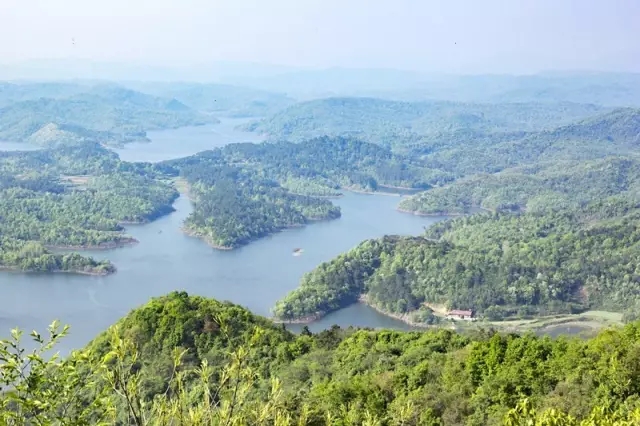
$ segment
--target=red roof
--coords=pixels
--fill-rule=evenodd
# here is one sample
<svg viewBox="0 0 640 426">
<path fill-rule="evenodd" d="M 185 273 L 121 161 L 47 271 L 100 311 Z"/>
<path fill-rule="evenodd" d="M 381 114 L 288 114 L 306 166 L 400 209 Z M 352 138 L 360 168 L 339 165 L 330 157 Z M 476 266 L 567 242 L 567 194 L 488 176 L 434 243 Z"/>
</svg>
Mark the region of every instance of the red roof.
<svg viewBox="0 0 640 426">
<path fill-rule="evenodd" d="M 448 315 L 463 316 L 472 316 L 473 312 L 474 311 L 468 310 L 453 310 L 448 312 Z"/>
</svg>

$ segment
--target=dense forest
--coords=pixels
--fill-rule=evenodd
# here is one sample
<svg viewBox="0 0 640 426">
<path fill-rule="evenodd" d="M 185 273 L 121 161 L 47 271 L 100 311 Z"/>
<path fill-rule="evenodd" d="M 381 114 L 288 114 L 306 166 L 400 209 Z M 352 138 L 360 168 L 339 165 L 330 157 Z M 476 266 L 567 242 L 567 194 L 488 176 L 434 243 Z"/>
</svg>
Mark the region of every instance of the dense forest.
<svg viewBox="0 0 640 426">
<path fill-rule="evenodd" d="M 532 165 L 516 167 L 494 174 L 482 173 L 458 180 L 448 185 L 426 191 L 404 200 L 399 205 L 399 210 L 424 214 L 450 214 L 469 213 L 479 207 L 495 211 L 525 210 L 530 212 L 548 210 L 556 210 L 576 208 L 592 200 L 596 200 L 619 194 L 632 197 L 640 193 L 640 157 L 634 156 L 612 156 L 602 159 L 582 161 L 553 161 L 536 163 Z"/>
<path fill-rule="evenodd" d="M 448 181 L 448 175 L 429 170 L 380 146 L 349 138 L 333 138 L 323 137 L 296 144 L 285 142 L 255 144 L 247 143 L 231 144 L 215 150 L 203 152 L 190 157 L 160 163 L 156 168 L 168 174 L 181 175 L 190 185 L 190 195 L 194 202 L 194 211 L 187 220 L 185 228 L 189 233 L 203 238 L 217 248 L 233 248 L 290 226 L 298 226 L 316 220 L 339 218 L 339 208 L 323 197 L 340 195 L 340 189 L 368 191 L 403 188 L 424 189 L 434 184 Z"/>
<path fill-rule="evenodd" d="M 306 330 L 297 336 L 237 306 L 177 292 L 154 300 L 134 311 L 96 338 L 88 347 L 64 359 L 45 360 L 46 350 L 69 332 L 53 322 L 48 334 L 31 333 L 40 349 L 27 357 L 20 351 L 22 335 L 16 329 L 8 340 L 0 341 L 0 356 L 8 361 L 0 365 L 0 420 L 9 425 L 27 421 L 34 424 L 233 425 L 353 425 L 580 426 L 630 426 L 640 421 L 638 355 L 640 323 L 603 331 L 592 339 L 535 337 L 482 331 L 465 335 L 442 329 L 422 332 L 332 328 L 314 335 Z"/>
<path fill-rule="evenodd" d="M 511 167 L 548 161 L 571 160 L 586 160 L 602 158 L 611 155 L 627 155 L 637 153 L 640 140 L 640 109 L 619 109 L 552 130 L 524 133 L 509 133 L 484 135 L 470 134 L 463 134 L 458 137 L 438 140 L 436 145 L 420 144 L 413 147 L 410 156 L 420 158 L 426 167 L 434 168 L 454 174 L 459 177 L 479 173 L 495 173 Z"/>
<path fill-rule="evenodd" d="M 421 315 L 431 305 L 443 305 L 448 308 L 470 310 L 490 320 L 537 315 L 578 313 L 590 309 L 624 311 L 627 319 L 635 318 L 640 312 L 639 282 L 640 276 L 640 235 L 638 226 L 640 213 L 638 201 L 622 196 L 613 196 L 573 210 L 530 212 L 522 214 L 500 213 L 480 214 L 437 223 L 428 229 L 425 237 L 388 237 L 363 242 L 359 246 L 305 275 L 299 287 L 276 305 L 273 313 L 282 320 L 312 319 L 356 302 L 364 294 L 369 303 L 387 312 L 398 314 L 417 314 L 429 322 L 432 315 Z"/>
<path fill-rule="evenodd" d="M 86 144 L 79 147 L 66 147 L 37 151 L 0 153 L 0 253 L 0 266 L 24 270 L 43 271 L 57 270 L 87 272 L 86 268 L 100 269 L 103 265 L 76 255 L 53 256 L 43 247 L 68 248 L 105 248 L 136 242 L 124 233 L 123 224 L 146 222 L 173 211 L 172 204 L 179 194 L 172 185 L 159 179 L 160 175 L 150 164 L 133 164 L 121 162 L 115 154 L 95 144 Z M 113 272 L 113 267 L 103 267 L 103 272 Z"/>
<path fill-rule="evenodd" d="M 4 233 L 0 231 L 0 269 L 33 272 L 62 272 L 77 273 L 91 275 L 106 275 L 115 272 L 115 268 L 109 261 L 97 261 L 92 258 L 85 257 L 76 253 L 60 254 L 53 253 L 37 242 L 18 240 L 18 239 L 6 237 Z"/>
<path fill-rule="evenodd" d="M 273 140 L 283 139 L 299 141 L 325 135 L 336 136 L 356 136 L 366 140 L 400 149 L 408 145 L 423 145 L 429 142 L 444 142 L 459 134 L 476 137 L 480 134 L 489 134 L 548 130 L 608 111 L 600 106 L 567 103 L 547 104 L 530 103 L 514 104 L 473 104 L 442 101 L 433 102 L 404 102 L 370 98 L 328 98 L 304 102 L 293 105 L 263 120 L 248 124 L 243 128 L 266 134 Z"/>
<path fill-rule="evenodd" d="M 156 97 L 111 84 L 102 84 L 93 86 L 62 86 L 56 90 L 44 90 L 53 97 L 37 97 L 26 87 L 19 85 L 5 85 L 0 93 L 0 140 L 33 143 L 43 145 L 70 144 L 88 142 L 97 142 L 114 145 L 146 139 L 146 130 L 170 128 L 191 125 L 199 125 L 218 122 L 214 117 L 190 108 L 175 99 Z M 32 92 L 42 89 L 38 85 Z"/>
</svg>

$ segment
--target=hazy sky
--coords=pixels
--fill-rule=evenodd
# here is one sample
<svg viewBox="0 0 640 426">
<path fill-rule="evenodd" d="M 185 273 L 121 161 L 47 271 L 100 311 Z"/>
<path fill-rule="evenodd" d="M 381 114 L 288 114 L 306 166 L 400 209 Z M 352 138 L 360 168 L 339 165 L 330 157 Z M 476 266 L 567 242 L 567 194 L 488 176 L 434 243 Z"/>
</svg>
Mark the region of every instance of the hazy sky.
<svg viewBox="0 0 640 426">
<path fill-rule="evenodd" d="M 319 67 L 376 67 L 410 69 L 440 72 L 531 72 L 554 69 L 580 69 L 640 71 L 640 0 L 317 0 L 0 0 L 0 62 L 10 62 L 38 58 L 87 58 L 105 61 L 123 61 L 162 65 L 207 63 L 222 60 Z"/>
</svg>

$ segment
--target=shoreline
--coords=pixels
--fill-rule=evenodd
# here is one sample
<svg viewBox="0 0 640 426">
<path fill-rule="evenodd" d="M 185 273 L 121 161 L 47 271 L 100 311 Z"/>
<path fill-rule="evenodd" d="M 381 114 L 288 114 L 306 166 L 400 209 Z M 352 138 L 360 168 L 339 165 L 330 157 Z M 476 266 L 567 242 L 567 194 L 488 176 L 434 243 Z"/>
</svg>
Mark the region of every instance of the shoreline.
<svg viewBox="0 0 640 426">
<path fill-rule="evenodd" d="M 17 267 L 12 267 L 0 265 L 0 272 L 20 273 L 25 274 L 68 274 L 89 276 L 102 277 L 111 275 L 117 272 L 116 267 L 112 264 L 114 270 L 105 272 L 92 272 L 76 270 L 64 271 L 66 270 L 44 271 L 24 270 Z"/>
<path fill-rule="evenodd" d="M 248 245 L 261 239 L 292 229 L 303 228 L 318 222 L 335 220 L 340 218 L 340 216 L 333 218 L 307 218 L 308 223 L 298 224 L 292 224 L 260 236 L 253 238 L 247 242 L 236 246 L 224 246 L 214 243 L 207 237 L 202 235 L 197 231 L 189 229 L 183 225 L 180 229 L 182 233 L 190 237 L 197 238 L 203 241 L 212 248 L 217 250 L 226 251 L 235 250 Z"/>
<path fill-rule="evenodd" d="M 229 251 L 235 249 L 239 247 L 224 246 L 213 243 L 207 236 L 201 235 L 196 231 L 188 229 L 183 225 L 180 229 L 182 233 L 189 237 L 200 239 L 212 248 L 223 251 Z"/>
<path fill-rule="evenodd" d="M 113 249 L 131 246 L 139 244 L 139 240 L 131 237 L 124 240 L 116 242 L 103 243 L 96 245 L 81 245 L 77 246 L 69 245 L 44 245 L 44 247 L 50 250 L 67 250 L 84 251 L 88 251 L 95 250 L 93 251 L 111 250 Z"/>
<path fill-rule="evenodd" d="M 410 214 L 415 216 L 426 217 L 457 217 L 466 216 L 472 213 L 447 213 L 443 212 L 437 213 L 425 213 L 417 211 L 414 211 L 403 209 L 399 207 L 395 210 L 404 214 Z"/>
<path fill-rule="evenodd" d="M 428 328 L 441 327 L 443 324 L 429 325 L 430 324 L 417 323 L 411 320 L 410 317 L 411 313 L 399 314 L 389 312 L 385 310 L 370 302 L 368 297 L 365 293 L 359 296 L 357 303 L 361 303 L 366 305 L 373 309 L 379 313 L 388 317 L 395 319 L 404 323 L 412 327 L 421 328 Z"/>
<path fill-rule="evenodd" d="M 375 195 L 386 196 L 403 197 L 403 194 L 393 193 L 394 192 L 374 191 L 359 190 L 359 189 L 344 187 L 346 188 L 343 188 L 345 191 L 355 193 L 367 195 Z"/>
<path fill-rule="evenodd" d="M 287 320 L 282 319 L 275 317 L 271 317 L 271 321 L 276 324 L 300 325 L 310 324 L 323 318 L 327 313 L 315 313 L 317 314 L 307 316 L 299 319 Z"/>
<path fill-rule="evenodd" d="M 431 213 L 427 213 L 403 209 L 397 206 L 396 211 L 405 214 L 411 214 L 416 216 L 427 217 L 458 217 L 467 216 L 480 213 L 492 213 L 495 211 L 481 207 L 473 207 L 473 208 L 482 210 L 481 211 L 475 212 L 462 213 L 458 212 L 447 212 Z"/>
<path fill-rule="evenodd" d="M 411 320 L 410 315 L 415 311 L 403 314 L 391 313 L 370 302 L 366 294 L 361 294 L 356 302 L 367 306 L 386 317 L 394 319 L 416 329 L 423 330 L 440 328 L 445 329 L 453 329 L 459 331 L 468 330 L 474 327 L 487 327 L 494 328 L 501 332 L 525 333 L 530 332 L 546 334 L 556 328 L 565 326 L 569 327 L 574 326 L 597 330 L 621 324 L 619 320 L 613 321 L 600 318 L 596 314 L 601 314 L 605 311 L 588 311 L 577 314 L 553 315 L 542 316 L 529 319 L 507 319 L 500 321 L 486 321 L 482 320 L 474 322 L 445 320 L 435 324 L 418 323 Z M 285 320 L 275 317 L 271 318 L 272 322 L 277 324 L 308 325 L 319 320 L 332 312 L 319 312 L 314 315 L 310 315 L 299 319 Z M 618 313 L 606 311 L 606 313 L 618 315 Z M 351 304 L 337 310 L 340 310 L 352 305 Z M 570 333 L 566 335 L 574 335 Z"/>
<path fill-rule="evenodd" d="M 373 309 L 383 315 L 395 319 L 413 327 L 420 328 L 432 328 L 441 326 L 441 324 L 433 325 L 418 323 L 415 322 L 410 319 L 410 313 L 404 314 L 397 314 L 389 312 L 371 303 L 370 302 L 366 294 L 361 294 L 355 303 L 363 304 Z M 317 312 L 317 313 L 300 318 L 288 320 L 276 317 L 271 318 L 272 322 L 278 324 L 307 325 L 317 321 L 331 313 L 332 312 Z M 354 304 L 350 304 L 337 310 L 343 309 Z"/>
</svg>

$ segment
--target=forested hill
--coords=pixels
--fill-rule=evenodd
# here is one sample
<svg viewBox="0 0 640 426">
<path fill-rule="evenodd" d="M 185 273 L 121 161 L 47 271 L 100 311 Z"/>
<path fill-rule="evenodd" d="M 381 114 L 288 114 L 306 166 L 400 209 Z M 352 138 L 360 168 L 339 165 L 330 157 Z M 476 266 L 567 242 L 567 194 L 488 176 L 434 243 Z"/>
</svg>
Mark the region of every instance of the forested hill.
<svg viewBox="0 0 640 426">
<path fill-rule="evenodd" d="M 640 257 L 640 211 L 638 201 L 621 195 L 593 202 L 585 207 L 555 212 L 512 214 L 481 214 L 438 223 L 427 230 L 426 238 L 391 237 L 363 242 L 359 246 L 305 275 L 299 287 L 275 305 L 274 313 L 279 319 L 290 320 L 315 318 L 356 302 L 361 295 L 366 295 L 367 301 L 386 312 L 399 315 L 417 315 L 416 323 L 430 318 L 428 306 L 439 305 L 455 309 L 474 310 L 478 316 L 493 320 L 509 317 L 521 317 L 576 313 L 591 309 L 599 309 L 625 313 L 627 319 L 636 317 L 640 312 L 638 285 Z"/>
<path fill-rule="evenodd" d="M 425 167 L 432 167 L 461 176 L 468 175 L 467 179 L 459 180 L 448 186 L 419 194 L 401 204 L 400 209 L 422 213 L 468 212 L 471 207 L 485 207 L 490 209 L 533 208 L 549 207 L 558 208 L 622 192 L 632 193 L 638 190 L 637 167 L 640 150 L 640 109 L 619 109 L 610 113 L 585 120 L 547 132 L 531 134 L 519 140 L 486 145 L 480 141 L 471 147 L 456 147 L 423 156 L 422 161 Z"/>
<path fill-rule="evenodd" d="M 12 102 L 5 100 L 6 105 L 0 108 L 0 141 L 30 142 L 45 145 L 86 141 L 116 144 L 145 139 L 147 130 L 172 128 L 190 125 L 199 125 L 218 122 L 210 115 L 201 113 L 173 99 L 155 97 L 114 85 L 110 84 L 85 87 L 81 90 L 61 89 L 56 97 L 40 97 Z"/>
<path fill-rule="evenodd" d="M 447 140 L 462 132 L 485 134 L 549 130 L 610 110 L 599 106 L 567 103 L 547 104 L 528 103 L 514 104 L 475 104 L 440 101 L 426 102 L 405 102 L 368 98 L 327 98 L 295 104 L 261 121 L 246 125 L 246 129 L 267 134 L 270 138 L 297 141 L 325 135 L 348 135 L 362 137 L 369 141 L 399 147 L 423 141 Z"/>
<path fill-rule="evenodd" d="M 295 100 L 283 94 L 246 87 L 231 85 L 206 83 L 139 83 L 128 83 L 127 86 L 140 91 L 164 98 L 173 98 L 196 110 L 210 112 L 221 115 L 235 117 L 261 117 L 273 114 L 293 104 Z"/>
<path fill-rule="evenodd" d="M 407 189 L 425 189 L 436 183 L 445 182 L 449 179 L 447 174 L 425 168 L 408 158 L 391 153 L 387 148 L 350 138 L 331 138 L 323 137 L 296 144 L 286 142 L 255 144 L 235 144 L 182 159 L 161 162 L 158 166 L 169 173 L 179 174 L 190 183 L 190 195 L 194 200 L 194 211 L 186 221 L 186 230 L 219 248 L 234 248 L 287 227 L 304 225 L 316 220 L 337 218 L 340 214 L 339 209 L 323 196 L 339 196 L 344 189 L 366 191 Z"/>
<path fill-rule="evenodd" d="M 537 163 L 533 165 L 516 167 L 494 174 L 482 173 L 458 180 L 448 185 L 432 189 L 403 200 L 398 206 L 401 211 L 430 215 L 461 214 L 471 213 L 477 208 L 499 211 L 522 211 L 537 212 L 575 208 L 591 201 L 601 199 L 620 194 L 632 197 L 636 194 L 640 194 L 640 157 L 635 156 L 612 156 L 601 159 L 582 161 L 553 161 Z"/>
<path fill-rule="evenodd" d="M 333 328 L 314 335 L 306 331 L 296 336 L 238 306 L 176 292 L 156 299 L 135 310 L 97 338 L 85 349 L 65 359 L 39 363 L 41 352 L 26 356 L 10 346 L 20 341 L 18 333 L 0 344 L 0 356 L 10 361 L 2 365 L 1 383 L 13 391 L 0 393 L 0 422 L 7 425 L 26 420 L 36 424 L 52 424 L 56 421 L 78 424 L 115 424 L 158 425 L 162 424 L 303 425 L 446 425 L 619 426 L 636 424 L 640 419 L 638 357 L 640 325 L 634 322 L 621 329 L 605 330 L 592 339 L 534 337 L 481 332 L 464 335 L 442 329 L 420 332 L 381 331 Z M 51 330 L 55 343 L 67 333 L 54 326 Z M 35 333 L 35 338 L 47 344 L 49 336 Z M 33 366 L 20 375 L 21 367 L 31 360 Z"/>
<path fill-rule="evenodd" d="M 23 152 L 0 152 L 0 268 L 45 272 L 74 272 L 104 274 L 116 270 L 107 262 L 98 262 L 76 255 L 54 255 L 46 248 L 107 248 L 134 243 L 134 239 L 124 233 L 123 223 L 143 223 L 173 211 L 172 204 L 179 194 L 170 183 L 162 181 L 157 171 L 150 164 L 121 162 L 116 154 L 95 143 L 78 146 Z"/>
</svg>

